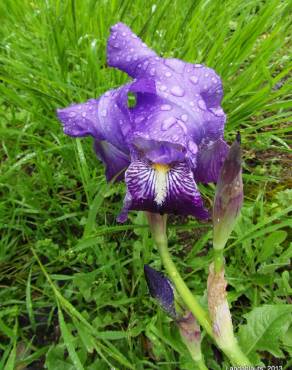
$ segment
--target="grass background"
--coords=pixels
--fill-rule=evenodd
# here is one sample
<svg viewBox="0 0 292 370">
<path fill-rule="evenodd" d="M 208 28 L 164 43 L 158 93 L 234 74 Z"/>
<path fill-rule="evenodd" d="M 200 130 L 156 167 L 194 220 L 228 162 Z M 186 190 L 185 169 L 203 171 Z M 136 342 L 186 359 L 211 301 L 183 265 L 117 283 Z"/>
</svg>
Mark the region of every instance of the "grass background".
<svg viewBox="0 0 292 370">
<path fill-rule="evenodd" d="M 89 369 L 190 369 L 189 357 L 183 346 L 176 340 L 176 328 L 149 297 L 143 275 L 143 264 L 148 263 L 160 270 L 161 263 L 149 235 L 143 215 L 132 212 L 127 225 L 117 225 L 115 219 L 121 206 L 125 190 L 124 184 L 106 185 L 102 166 L 93 155 L 91 139 L 73 140 L 65 136 L 55 116 L 55 108 L 95 97 L 129 80 L 125 74 L 107 67 L 105 52 L 109 27 L 119 20 L 126 23 L 162 56 L 181 58 L 189 62 L 203 63 L 214 68 L 222 77 L 225 94 L 223 106 L 228 116 L 226 139 L 230 142 L 239 128 L 242 135 L 244 158 L 245 205 L 226 252 L 229 295 L 235 326 L 245 322 L 244 314 L 263 304 L 292 303 L 289 267 L 292 248 L 289 244 L 291 201 L 291 154 L 289 141 L 291 114 L 291 26 L 291 5 L 290 1 L 229 0 L 165 1 L 47 0 L 6 0 L 0 2 L 1 34 L 0 77 L 1 153 L 0 193 L 0 369 L 42 369 L 45 365 L 49 370 Z M 210 224 L 199 224 L 193 219 L 170 217 L 169 237 L 171 251 L 190 288 L 200 297 L 204 294 L 209 263 L 212 257 Z M 262 352 L 263 362 L 289 368 L 292 343 L 292 332 L 282 339 L 282 356 Z M 208 368 L 220 369 L 226 362 L 205 337 L 203 346 Z M 200 187 L 208 206 L 212 204 L 214 186 Z"/>
</svg>

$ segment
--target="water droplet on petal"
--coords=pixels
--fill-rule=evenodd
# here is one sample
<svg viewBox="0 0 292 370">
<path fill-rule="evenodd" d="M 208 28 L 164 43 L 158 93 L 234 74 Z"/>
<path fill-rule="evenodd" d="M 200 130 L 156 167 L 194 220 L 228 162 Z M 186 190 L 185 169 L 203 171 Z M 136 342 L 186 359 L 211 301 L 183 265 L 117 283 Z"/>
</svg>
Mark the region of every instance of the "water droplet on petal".
<svg viewBox="0 0 292 370">
<path fill-rule="evenodd" d="M 76 116 L 76 113 L 74 112 L 70 112 L 69 115 L 69 117 L 73 117 L 72 118 Z"/>
<path fill-rule="evenodd" d="M 155 69 L 153 68 L 151 68 L 149 73 L 150 73 L 151 76 L 154 76 L 155 74 Z"/>
<path fill-rule="evenodd" d="M 163 111 L 168 111 L 172 109 L 172 108 L 169 104 L 165 104 L 163 105 L 159 108 Z"/>
<path fill-rule="evenodd" d="M 198 77 L 196 76 L 192 76 L 191 75 L 190 80 L 193 84 L 197 84 L 198 82 Z"/>
<path fill-rule="evenodd" d="M 173 141 L 177 142 L 179 140 L 179 136 L 177 135 L 173 135 L 172 138 Z"/>
<path fill-rule="evenodd" d="M 222 108 L 221 107 L 218 107 L 214 108 L 210 108 L 210 110 L 214 115 L 219 116 L 223 116 L 224 114 L 224 112 Z"/>
<path fill-rule="evenodd" d="M 131 34 L 131 37 L 135 39 L 139 38 L 134 34 Z"/>
<path fill-rule="evenodd" d="M 181 114 L 181 119 L 183 122 L 187 122 L 188 118 L 188 115 L 187 114 L 183 114 L 182 116 Z"/>
<path fill-rule="evenodd" d="M 131 57 L 129 54 L 126 58 L 126 61 L 129 62 L 130 62 L 132 58 Z"/>
<path fill-rule="evenodd" d="M 139 117 L 135 118 L 135 123 L 140 123 L 144 120 L 144 116 L 137 116 Z"/>
<path fill-rule="evenodd" d="M 82 117 L 86 117 L 86 112 L 83 112 L 82 115 Z"/>
<path fill-rule="evenodd" d="M 123 32 L 122 35 L 124 38 L 126 36 L 126 32 Z"/>
<path fill-rule="evenodd" d="M 204 101 L 205 100 L 200 99 L 198 102 L 199 109 L 200 107 L 202 110 L 206 110 L 206 105 Z"/>
<path fill-rule="evenodd" d="M 195 105 L 193 101 L 191 101 L 190 104 L 190 106 L 194 107 Z"/>
<path fill-rule="evenodd" d="M 209 77 L 209 74 L 207 73 L 205 73 L 205 77 Z"/>
<path fill-rule="evenodd" d="M 134 52 L 134 49 L 132 48 L 131 47 L 130 52 Z"/>
<path fill-rule="evenodd" d="M 213 78 L 211 79 L 214 84 L 217 84 L 217 79 L 215 77 L 211 77 Z"/>
<path fill-rule="evenodd" d="M 163 131 L 167 130 L 176 123 L 176 119 L 174 117 L 170 117 L 164 120 L 161 128 L 163 129 L 161 130 L 165 130 Z"/>
<path fill-rule="evenodd" d="M 198 148 L 196 144 L 192 141 L 189 141 L 188 144 L 188 148 L 192 154 L 196 154 L 198 150 Z"/>
<path fill-rule="evenodd" d="M 166 77 L 171 77 L 173 75 L 171 73 L 167 71 L 165 74 Z"/>
<path fill-rule="evenodd" d="M 161 85 L 160 88 L 161 91 L 166 91 L 167 89 L 168 88 L 164 85 Z"/>
<path fill-rule="evenodd" d="M 201 68 L 203 66 L 200 64 L 194 64 L 194 67 L 197 68 Z"/>
<path fill-rule="evenodd" d="M 176 96 L 180 97 L 184 95 L 184 90 L 179 86 L 176 86 L 172 87 L 170 91 L 171 91 L 171 94 Z"/>
<path fill-rule="evenodd" d="M 105 109 L 101 111 L 101 115 L 102 117 L 106 117 L 107 113 L 106 109 Z"/>
</svg>

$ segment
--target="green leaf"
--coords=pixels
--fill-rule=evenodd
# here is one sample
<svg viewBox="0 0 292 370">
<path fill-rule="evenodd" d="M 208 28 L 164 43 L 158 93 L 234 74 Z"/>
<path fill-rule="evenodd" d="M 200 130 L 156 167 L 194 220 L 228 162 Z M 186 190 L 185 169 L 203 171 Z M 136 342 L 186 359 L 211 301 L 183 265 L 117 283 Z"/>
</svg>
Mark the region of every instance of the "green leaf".
<svg viewBox="0 0 292 370">
<path fill-rule="evenodd" d="M 292 319 L 292 307 L 288 305 L 263 305 L 265 306 L 255 308 L 249 313 L 243 316 L 247 319 L 247 324 L 240 326 L 239 331 L 239 343 L 246 355 L 255 360 L 256 358 L 256 351 L 267 351 L 276 357 L 284 357 L 280 347 L 281 344 L 280 339 L 288 329 Z"/>
<path fill-rule="evenodd" d="M 84 370 L 84 367 L 83 367 L 79 358 L 75 350 L 74 345 L 73 343 L 74 339 L 65 322 L 62 311 L 59 306 L 58 308 L 58 314 L 60 326 L 65 345 L 66 345 L 70 358 L 72 361 L 74 365 L 76 370 Z"/>
<path fill-rule="evenodd" d="M 261 250 L 258 256 L 258 262 L 262 262 L 266 260 L 274 254 L 274 252 L 275 248 L 279 245 L 285 240 L 287 236 L 287 232 L 282 230 L 278 230 L 268 235 L 266 239 L 265 239 Z"/>
</svg>

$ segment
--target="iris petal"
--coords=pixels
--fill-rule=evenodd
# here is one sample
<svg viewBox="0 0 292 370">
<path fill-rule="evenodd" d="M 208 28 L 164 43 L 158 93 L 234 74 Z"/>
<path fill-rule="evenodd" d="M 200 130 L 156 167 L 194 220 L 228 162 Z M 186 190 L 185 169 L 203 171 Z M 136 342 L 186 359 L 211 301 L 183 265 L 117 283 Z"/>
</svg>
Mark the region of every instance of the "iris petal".
<svg viewBox="0 0 292 370">
<path fill-rule="evenodd" d="M 111 33 L 107 45 L 107 61 L 109 66 L 115 67 L 125 72 L 132 77 L 135 77 L 135 72 L 137 65 L 144 61 L 145 59 L 156 55 L 155 52 L 148 48 L 124 23 L 118 23 L 111 27 Z"/>
<path fill-rule="evenodd" d="M 212 182 L 217 182 L 219 174 L 225 159 L 228 153 L 228 146 L 223 139 L 219 139 L 219 140 L 201 145 L 198 156 L 196 168 L 194 172 L 194 176 L 197 182 L 207 183 Z"/>
<path fill-rule="evenodd" d="M 124 173 L 130 162 L 129 156 L 119 150 L 111 144 L 106 141 L 98 141 L 96 140 L 94 144 L 94 148 L 97 155 L 104 163 L 106 168 L 105 172 L 107 181 L 111 181 L 114 177 L 116 181 L 124 179 Z"/>
<path fill-rule="evenodd" d="M 127 194 L 125 198 L 123 209 L 117 221 L 125 222 L 128 210 L 141 210 L 164 214 L 169 213 L 187 215 L 192 215 L 199 218 L 204 219 L 208 218 L 208 213 L 204 206 L 193 176 L 191 169 L 183 162 L 176 163 L 169 166 L 157 164 L 152 164 L 148 161 L 144 160 L 135 160 L 130 165 L 126 172 L 125 178 L 127 186 Z"/>
</svg>

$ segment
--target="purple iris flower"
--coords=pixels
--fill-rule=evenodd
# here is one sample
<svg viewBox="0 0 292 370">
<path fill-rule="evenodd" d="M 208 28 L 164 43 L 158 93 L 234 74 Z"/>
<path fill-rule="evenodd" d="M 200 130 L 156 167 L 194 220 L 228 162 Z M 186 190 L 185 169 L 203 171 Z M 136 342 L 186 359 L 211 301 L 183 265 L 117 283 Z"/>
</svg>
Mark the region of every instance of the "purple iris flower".
<svg viewBox="0 0 292 370">
<path fill-rule="evenodd" d="M 223 162 L 228 150 L 228 146 L 223 139 L 223 134 L 226 117 L 220 105 L 223 94 L 221 79 L 213 70 L 200 64 L 190 64 L 174 58 L 162 58 L 149 48 L 124 24 L 118 23 L 112 27 L 107 46 L 107 64 L 125 72 L 134 79 L 125 85 L 107 92 L 99 98 L 58 110 L 57 114 L 63 124 L 65 134 L 75 137 L 92 136 L 94 140 L 94 146 L 97 156 L 105 163 L 107 180 L 119 180 L 125 178 L 127 189 L 123 209 L 117 220 L 125 222 L 129 210 L 141 210 L 164 214 L 169 213 L 189 215 L 203 219 L 209 217 L 204 205 L 196 183 L 216 182 Z M 136 106 L 130 107 L 128 103 L 128 93 L 136 95 Z"/>
</svg>

